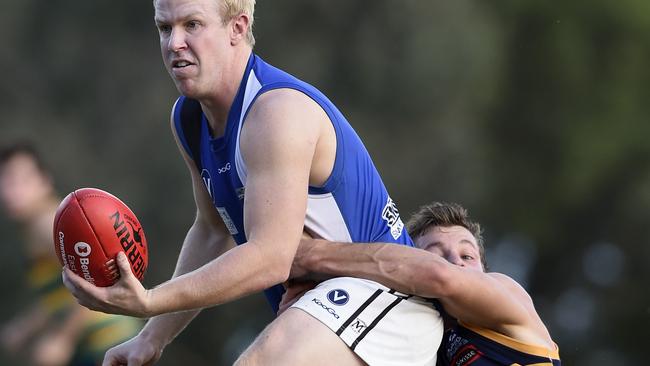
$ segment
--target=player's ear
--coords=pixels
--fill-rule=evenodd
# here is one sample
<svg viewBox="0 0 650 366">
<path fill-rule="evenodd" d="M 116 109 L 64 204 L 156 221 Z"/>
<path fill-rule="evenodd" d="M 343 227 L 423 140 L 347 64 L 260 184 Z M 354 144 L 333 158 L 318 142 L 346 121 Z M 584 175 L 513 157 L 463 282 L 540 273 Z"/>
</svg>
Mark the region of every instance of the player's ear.
<svg viewBox="0 0 650 366">
<path fill-rule="evenodd" d="M 242 13 L 231 20 L 230 25 L 230 37 L 231 45 L 236 45 L 241 42 L 245 42 L 247 33 L 249 31 L 249 27 L 250 19 L 248 15 Z"/>
</svg>

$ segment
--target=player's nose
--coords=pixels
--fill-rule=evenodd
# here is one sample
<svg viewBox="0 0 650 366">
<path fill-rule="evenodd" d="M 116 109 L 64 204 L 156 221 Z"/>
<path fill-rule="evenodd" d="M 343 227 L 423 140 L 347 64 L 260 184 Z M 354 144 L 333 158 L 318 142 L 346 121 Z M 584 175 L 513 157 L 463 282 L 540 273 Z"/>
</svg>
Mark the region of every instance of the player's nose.
<svg viewBox="0 0 650 366">
<path fill-rule="evenodd" d="M 458 254 L 454 253 L 449 253 L 445 256 L 447 261 L 453 264 L 460 266 L 464 266 L 464 263 L 462 259 Z"/>
<path fill-rule="evenodd" d="M 177 52 L 186 48 L 187 48 L 186 38 L 184 32 L 177 30 L 173 29 L 168 39 L 168 50 L 173 52 Z"/>
</svg>

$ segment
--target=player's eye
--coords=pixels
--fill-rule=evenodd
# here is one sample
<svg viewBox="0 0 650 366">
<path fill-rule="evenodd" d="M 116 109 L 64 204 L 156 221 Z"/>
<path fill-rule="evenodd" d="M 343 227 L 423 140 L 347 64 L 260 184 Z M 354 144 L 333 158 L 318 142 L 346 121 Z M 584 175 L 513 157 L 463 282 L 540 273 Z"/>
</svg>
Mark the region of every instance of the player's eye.
<svg viewBox="0 0 650 366">
<path fill-rule="evenodd" d="M 474 257 L 471 255 L 462 255 L 462 259 L 465 260 L 474 260 Z"/>
<path fill-rule="evenodd" d="M 166 24 L 158 24 L 157 27 L 160 34 L 167 34 L 171 32 L 171 26 Z"/>
<path fill-rule="evenodd" d="M 197 29 L 200 25 L 200 23 L 199 22 L 195 20 L 190 20 L 192 21 L 188 21 L 186 25 L 187 29 L 192 30 Z"/>
</svg>

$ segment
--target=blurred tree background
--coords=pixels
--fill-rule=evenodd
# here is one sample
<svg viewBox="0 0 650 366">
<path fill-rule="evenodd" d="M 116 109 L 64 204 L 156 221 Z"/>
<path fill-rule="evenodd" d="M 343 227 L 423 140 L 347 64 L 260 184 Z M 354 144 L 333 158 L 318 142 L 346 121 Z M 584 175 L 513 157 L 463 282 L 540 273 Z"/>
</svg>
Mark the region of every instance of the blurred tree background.
<svg viewBox="0 0 650 366">
<path fill-rule="evenodd" d="M 420 205 L 433 200 L 460 201 L 485 227 L 491 269 L 513 275 L 528 289 L 558 345 L 566 365 L 634 365 L 644 361 L 641 340 L 649 338 L 650 318 L 649 267 L 650 207 L 650 102 L 650 2 L 640 0 L 573 2 L 526 1 L 320 0 L 315 1 L 259 0 L 255 14 L 256 52 L 273 64 L 317 86 L 339 106 L 365 142 L 405 218 Z M 146 228 L 151 254 L 145 285 L 154 286 L 170 277 L 180 246 L 194 214 L 190 180 L 169 129 L 169 111 L 177 93 L 160 60 L 151 1 L 2 0 L 0 26 L 4 47 L 1 53 L 0 144 L 27 139 L 36 143 L 53 169 L 61 195 L 79 187 L 94 186 L 117 194 L 135 210 Z M 165 352 L 160 365 L 228 365 L 273 316 L 260 295 L 203 312 Z M 1 322 L 26 303 L 21 288 L 20 236 L 4 216 L 0 220 L 5 254 L 0 259 Z M 0 365 L 22 364 L 0 354 Z"/>
</svg>

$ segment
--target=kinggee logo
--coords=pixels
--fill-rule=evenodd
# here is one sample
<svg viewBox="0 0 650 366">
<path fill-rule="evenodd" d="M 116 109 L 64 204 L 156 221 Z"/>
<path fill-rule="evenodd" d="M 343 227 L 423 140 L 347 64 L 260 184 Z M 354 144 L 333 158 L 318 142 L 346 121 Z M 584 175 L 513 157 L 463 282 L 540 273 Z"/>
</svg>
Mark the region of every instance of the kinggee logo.
<svg viewBox="0 0 650 366">
<path fill-rule="evenodd" d="M 322 308 L 330 314 L 336 319 L 339 319 L 340 317 L 336 312 L 335 310 L 329 307 L 322 303 L 319 299 L 313 298 L 312 301 L 314 303 Z"/>
<path fill-rule="evenodd" d="M 218 174 L 222 174 L 230 170 L 231 170 L 231 165 L 229 161 L 227 164 L 220 168 L 218 168 Z"/>
</svg>

